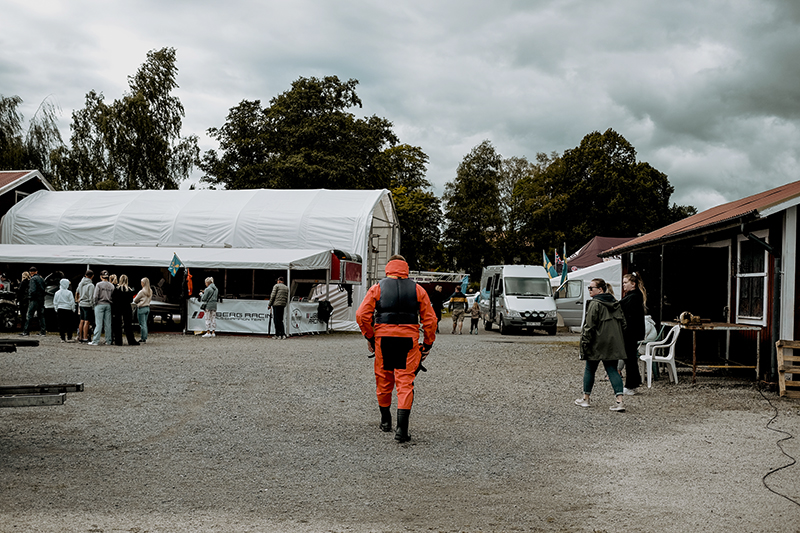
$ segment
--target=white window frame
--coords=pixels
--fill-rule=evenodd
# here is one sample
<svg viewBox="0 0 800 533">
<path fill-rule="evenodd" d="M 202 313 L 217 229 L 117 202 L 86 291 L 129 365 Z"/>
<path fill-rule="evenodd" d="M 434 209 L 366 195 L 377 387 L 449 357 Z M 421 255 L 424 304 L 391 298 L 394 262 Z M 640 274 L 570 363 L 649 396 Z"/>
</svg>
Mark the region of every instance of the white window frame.
<svg viewBox="0 0 800 533">
<path fill-rule="evenodd" d="M 763 272 L 745 273 L 740 273 L 741 259 L 741 251 L 742 243 L 749 240 L 743 235 L 739 235 L 737 241 L 736 287 L 736 291 L 735 314 L 737 323 L 745 324 L 766 326 L 767 318 L 768 286 L 769 259 L 768 252 L 764 249 L 764 268 Z M 743 316 L 739 314 L 741 293 L 741 278 L 763 278 L 763 290 L 762 317 Z M 768 230 L 755 231 L 751 233 L 768 243 Z"/>
</svg>

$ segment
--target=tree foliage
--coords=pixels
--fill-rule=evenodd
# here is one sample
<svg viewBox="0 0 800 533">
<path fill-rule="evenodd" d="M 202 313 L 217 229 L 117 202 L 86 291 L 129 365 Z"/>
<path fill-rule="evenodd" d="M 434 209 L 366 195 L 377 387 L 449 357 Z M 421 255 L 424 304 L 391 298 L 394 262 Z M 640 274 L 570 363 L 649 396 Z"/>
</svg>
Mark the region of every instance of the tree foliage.
<svg viewBox="0 0 800 533">
<path fill-rule="evenodd" d="M 398 142 L 389 120 L 375 116 L 358 119 L 347 110 L 363 105 L 356 92 L 357 80 L 340 81 L 335 75 L 321 79 L 302 77 L 292 83 L 291 89 L 272 99 L 268 107 L 262 109 L 260 101 L 243 101 L 231 110 L 222 128 L 209 128 L 209 135 L 220 143 L 220 153 L 212 149 L 205 153 L 200 167 L 205 173 L 202 180 L 212 185 L 231 189 L 252 188 L 308 188 L 357 189 L 386 188 L 390 186 L 391 169 L 385 150 Z"/>
<path fill-rule="evenodd" d="M 540 156 L 546 166 L 521 181 L 516 192 L 522 205 L 519 218 L 524 219 L 523 229 L 538 248 L 553 248 L 565 242 L 570 249 L 575 249 L 597 235 L 624 237 L 649 232 L 672 222 L 695 208 L 670 205 L 669 201 L 674 189 L 665 175 L 645 162 L 637 162 L 635 149 L 626 139 L 610 128 L 605 133 L 594 132 L 585 136 L 578 147 L 565 151 L 561 157 Z"/>
<path fill-rule="evenodd" d="M 58 109 L 49 99 L 45 99 L 40 105 L 28 125 L 27 131 L 23 134 L 23 116 L 17 112 L 17 107 L 24 101 L 17 95 L 6 97 L 0 94 L 0 170 L 39 170 L 46 179 L 53 182 L 53 174 L 50 156 L 52 151 L 63 145 L 62 139 L 57 124 L 57 117 Z"/>
<path fill-rule="evenodd" d="M 391 172 L 390 185 L 401 230 L 400 250 L 412 270 L 431 270 L 437 266 L 441 260 L 439 242 L 440 244 L 442 216 L 440 200 L 429 190 L 430 184 L 425 176 L 428 157 L 421 148 L 403 144 L 384 150 Z"/>
<path fill-rule="evenodd" d="M 502 158 L 487 139 L 471 150 L 458 166 L 455 180 L 446 184 L 444 195 L 444 214 L 446 225 L 444 232 L 444 246 L 450 260 L 451 268 L 463 270 L 471 275 L 472 279 L 479 278 L 483 266 L 495 263 L 499 257 L 498 250 L 503 228 L 503 219 L 500 207 L 501 203 L 500 181 L 502 166 Z"/>
<path fill-rule="evenodd" d="M 54 152 L 53 157 L 58 185 L 64 189 L 176 189 L 181 181 L 187 178 L 198 161 L 199 153 L 196 136 L 180 137 L 184 109 L 178 97 L 171 94 L 178 86 L 176 79 L 178 70 L 175 65 L 176 55 L 172 47 L 148 52 L 146 61 L 133 76 L 128 77 L 129 92 L 120 99 L 107 104 L 102 93 L 92 90 L 86 96 L 84 108 L 73 112 L 71 148 L 64 147 Z"/>
</svg>

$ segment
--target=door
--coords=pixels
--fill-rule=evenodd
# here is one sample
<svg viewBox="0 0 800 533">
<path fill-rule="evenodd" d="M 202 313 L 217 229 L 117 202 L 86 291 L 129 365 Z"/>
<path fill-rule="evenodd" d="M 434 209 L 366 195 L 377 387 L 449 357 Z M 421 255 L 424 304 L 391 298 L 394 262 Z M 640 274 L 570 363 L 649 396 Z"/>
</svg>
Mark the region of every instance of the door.
<svg viewBox="0 0 800 533">
<path fill-rule="evenodd" d="M 582 322 L 584 293 L 583 280 L 570 280 L 563 286 L 559 290 L 556 294 L 556 305 L 558 313 L 560 314 L 566 327 L 576 326 L 580 326 Z"/>
</svg>

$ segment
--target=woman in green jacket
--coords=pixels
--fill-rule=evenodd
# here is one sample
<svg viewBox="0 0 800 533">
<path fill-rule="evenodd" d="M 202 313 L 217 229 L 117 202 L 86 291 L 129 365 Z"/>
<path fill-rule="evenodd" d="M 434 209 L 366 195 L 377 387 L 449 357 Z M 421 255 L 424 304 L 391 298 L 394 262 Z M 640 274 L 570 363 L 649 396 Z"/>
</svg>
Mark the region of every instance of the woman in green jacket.
<svg viewBox="0 0 800 533">
<path fill-rule="evenodd" d="M 595 278 L 589 284 L 588 289 L 592 299 L 587 302 L 586 313 L 580 341 L 580 358 L 586 361 L 583 388 L 583 397 L 576 399 L 575 404 L 582 407 L 590 407 L 590 395 L 593 388 L 596 371 L 601 361 L 602 362 L 616 396 L 616 403 L 609 408 L 613 411 L 626 411 L 623 402 L 623 384 L 617 368 L 618 361 L 626 358 L 623 332 L 626 327 L 626 320 L 620 305 L 612 295 L 607 293 L 607 284 L 603 279 Z"/>
</svg>

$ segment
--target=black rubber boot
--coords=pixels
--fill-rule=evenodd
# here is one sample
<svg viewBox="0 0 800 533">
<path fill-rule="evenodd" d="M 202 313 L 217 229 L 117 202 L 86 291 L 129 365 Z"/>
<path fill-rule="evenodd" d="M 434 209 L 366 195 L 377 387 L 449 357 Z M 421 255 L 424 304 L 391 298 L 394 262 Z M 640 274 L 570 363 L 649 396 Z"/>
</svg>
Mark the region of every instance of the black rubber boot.
<svg viewBox="0 0 800 533">
<path fill-rule="evenodd" d="M 410 437 L 408 431 L 408 425 L 409 421 L 410 409 L 397 409 L 397 426 L 395 436 L 395 440 L 399 442 L 406 442 L 410 440 Z"/>
<path fill-rule="evenodd" d="M 391 407 L 383 407 L 379 406 L 381 417 L 380 429 L 384 432 L 390 432 L 392 429 L 392 424 Z"/>
</svg>

